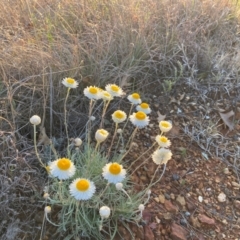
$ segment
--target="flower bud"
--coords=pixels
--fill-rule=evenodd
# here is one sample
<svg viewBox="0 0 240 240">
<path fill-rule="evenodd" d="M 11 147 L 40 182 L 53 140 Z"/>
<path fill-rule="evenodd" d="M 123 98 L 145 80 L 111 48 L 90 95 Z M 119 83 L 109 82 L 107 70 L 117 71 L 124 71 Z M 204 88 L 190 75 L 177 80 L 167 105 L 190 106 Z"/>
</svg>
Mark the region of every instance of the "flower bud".
<svg viewBox="0 0 240 240">
<path fill-rule="evenodd" d="M 30 118 L 30 123 L 34 125 L 39 125 L 41 122 L 41 118 L 37 115 L 35 115 Z"/>
<path fill-rule="evenodd" d="M 75 138 L 74 141 L 75 146 L 78 147 L 82 145 L 82 140 L 79 138 Z"/>
<path fill-rule="evenodd" d="M 107 131 L 103 129 L 100 129 L 96 131 L 95 137 L 96 141 L 100 143 L 104 141 L 105 141 L 109 134 L 108 131 Z"/>
<path fill-rule="evenodd" d="M 45 213 L 47 214 L 51 212 L 51 207 L 50 206 L 46 206 L 44 210 Z"/>
<path fill-rule="evenodd" d="M 99 210 L 99 215 L 100 213 L 101 218 L 108 218 L 109 217 L 111 212 L 110 208 L 106 206 L 102 206 Z"/>
</svg>

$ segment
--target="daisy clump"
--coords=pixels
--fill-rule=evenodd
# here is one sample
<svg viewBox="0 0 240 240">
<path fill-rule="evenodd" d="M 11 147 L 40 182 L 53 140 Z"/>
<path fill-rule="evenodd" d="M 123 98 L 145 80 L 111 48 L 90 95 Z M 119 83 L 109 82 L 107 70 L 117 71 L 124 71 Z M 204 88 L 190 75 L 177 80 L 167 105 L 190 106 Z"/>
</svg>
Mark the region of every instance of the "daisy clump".
<svg viewBox="0 0 240 240">
<path fill-rule="evenodd" d="M 147 103 L 142 103 L 139 93 L 132 93 L 126 97 L 131 104 L 129 113 L 119 109 L 112 112 L 111 103 L 117 101 L 117 97 L 123 97 L 125 94 L 121 88 L 115 84 L 107 84 L 104 90 L 96 86 L 88 86 L 83 91 L 83 95 L 90 100 L 89 105 L 88 121 L 84 127 L 85 133 L 77 135 L 80 129 L 76 129 L 73 136 L 69 136 L 68 129 L 68 116 L 67 112 L 70 89 L 78 87 L 78 82 L 71 78 L 63 78 L 62 83 L 68 88 L 64 104 L 64 122 L 66 134 L 66 147 L 59 153 L 51 146 L 53 152 L 45 162 L 41 160 L 41 157 L 37 150 L 36 133 L 36 126 L 41 123 L 41 118 L 35 115 L 30 118 L 30 122 L 33 126 L 35 135 L 34 136 L 35 151 L 41 165 L 45 168 L 49 178 L 49 185 L 43 196 L 45 204 L 45 220 L 59 228 L 57 230 L 63 234 L 68 230 L 69 235 L 68 238 L 76 239 L 83 235 L 84 238 L 101 240 L 108 239 L 114 239 L 117 227 L 120 219 L 138 224 L 142 217 L 145 207 L 151 196 L 151 188 L 160 180 L 162 175 L 159 178 L 155 179 L 160 168 L 164 166 L 162 174 L 164 173 L 166 165 L 172 157 L 172 153 L 169 149 L 171 142 L 164 134 L 171 130 L 172 124 L 166 120 L 159 123 L 160 133 L 156 136 L 154 145 L 136 159 L 131 159 L 131 164 L 127 163 L 125 159 L 131 149 L 132 143 L 139 129 L 149 126 L 151 109 Z M 134 187 L 134 183 L 129 175 L 136 171 L 148 161 L 150 157 L 155 165 L 156 163 L 156 170 L 149 185 L 137 192 Z M 133 164 L 139 160 L 145 154 L 144 160 L 133 169 Z M 54 213 L 58 215 L 59 222 L 54 222 L 51 218 Z M 105 115 L 109 117 L 108 122 L 112 122 L 104 127 Z M 137 108 L 137 112 L 131 113 L 133 106 Z M 123 129 L 118 128 L 119 124 L 123 124 Z M 130 126 L 125 127 L 130 120 Z M 64 154 L 65 157 L 57 157 Z M 127 140 L 125 135 L 127 132 Z"/>
</svg>

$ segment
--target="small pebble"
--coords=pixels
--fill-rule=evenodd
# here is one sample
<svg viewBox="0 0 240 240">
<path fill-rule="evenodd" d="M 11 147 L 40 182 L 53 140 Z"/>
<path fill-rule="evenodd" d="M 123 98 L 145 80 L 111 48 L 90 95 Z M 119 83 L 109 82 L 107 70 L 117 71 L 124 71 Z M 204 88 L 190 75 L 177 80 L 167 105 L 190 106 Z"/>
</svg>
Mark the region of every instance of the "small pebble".
<svg viewBox="0 0 240 240">
<path fill-rule="evenodd" d="M 180 222 L 181 225 L 186 226 L 187 224 L 187 223 L 186 219 L 181 219 Z"/>
<path fill-rule="evenodd" d="M 219 202 L 225 202 L 226 200 L 226 196 L 223 192 L 219 194 L 218 197 L 217 197 Z"/>
<path fill-rule="evenodd" d="M 224 168 L 224 174 L 228 175 L 230 173 L 228 168 Z"/>
<path fill-rule="evenodd" d="M 191 213 L 187 211 L 183 214 L 187 217 L 188 217 L 192 214 Z"/>
<path fill-rule="evenodd" d="M 173 180 L 176 181 L 180 179 L 180 176 L 177 174 L 175 172 L 172 176 Z"/>
<path fill-rule="evenodd" d="M 201 196 L 199 196 L 198 199 L 199 202 L 203 202 L 203 197 Z"/>
</svg>

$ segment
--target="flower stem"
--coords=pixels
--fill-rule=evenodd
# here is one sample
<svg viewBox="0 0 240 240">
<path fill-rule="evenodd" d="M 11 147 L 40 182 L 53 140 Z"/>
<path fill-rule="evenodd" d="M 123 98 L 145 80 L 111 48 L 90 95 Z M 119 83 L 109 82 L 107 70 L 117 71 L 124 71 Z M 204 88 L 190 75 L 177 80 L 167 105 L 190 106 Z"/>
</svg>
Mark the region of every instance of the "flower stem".
<svg viewBox="0 0 240 240">
<path fill-rule="evenodd" d="M 123 133 L 124 131 L 126 126 L 129 120 L 129 117 L 132 111 L 133 105 L 132 103 L 129 111 L 127 120 L 123 128 Z"/>
<path fill-rule="evenodd" d="M 135 160 L 133 161 L 129 167 L 130 170 L 131 168 L 134 164 L 136 162 L 148 152 L 156 145 L 156 141 L 155 143 L 153 143 L 151 147 L 148 149 Z M 137 169 L 143 165 L 146 161 L 145 159 L 137 168 Z"/>
<path fill-rule="evenodd" d="M 126 150 L 129 144 L 130 145 L 128 150 L 126 152 L 121 158 L 120 161 L 122 161 L 127 154 L 128 154 L 131 149 L 132 145 L 131 144 L 132 141 L 135 136 L 136 133 L 138 129 L 138 127 L 136 127 L 133 132 L 128 141 L 126 145 Z"/>
<path fill-rule="evenodd" d="M 64 122 L 65 128 L 67 139 L 67 153 L 68 157 L 70 156 L 69 147 L 69 138 L 68 133 L 67 118 L 67 111 L 66 106 L 67 100 L 69 96 L 70 90 L 72 88 L 68 88 L 67 93 L 64 104 Z"/>
<path fill-rule="evenodd" d="M 148 187 L 149 189 L 154 185 L 160 181 L 162 177 L 165 172 L 166 168 L 166 164 L 164 164 L 163 172 L 162 173 L 158 179 L 158 180 L 153 183 L 152 183 L 155 177 L 157 172 L 161 165 L 159 165 L 155 171 L 155 172 Z"/>
<path fill-rule="evenodd" d="M 115 128 L 114 134 L 112 138 L 111 144 L 108 151 L 107 157 L 109 157 L 113 143 L 116 136 L 118 125 L 118 123 L 116 123 Z"/>
</svg>

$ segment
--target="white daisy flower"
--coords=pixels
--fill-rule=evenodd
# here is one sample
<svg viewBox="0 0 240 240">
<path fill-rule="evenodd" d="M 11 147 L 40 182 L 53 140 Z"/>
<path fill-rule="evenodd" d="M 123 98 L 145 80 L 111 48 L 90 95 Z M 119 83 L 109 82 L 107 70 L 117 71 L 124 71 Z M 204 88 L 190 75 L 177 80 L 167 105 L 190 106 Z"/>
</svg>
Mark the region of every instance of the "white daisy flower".
<svg viewBox="0 0 240 240">
<path fill-rule="evenodd" d="M 99 213 L 101 217 L 101 218 L 105 218 L 105 219 L 109 218 L 111 211 L 109 207 L 107 206 L 103 206 L 99 209 Z"/>
<path fill-rule="evenodd" d="M 109 134 L 109 132 L 103 129 L 100 129 L 96 131 L 95 136 L 96 141 L 100 143 L 104 141 L 105 141 Z"/>
<path fill-rule="evenodd" d="M 130 115 L 130 120 L 134 126 L 135 125 L 137 127 L 142 128 L 148 125 L 149 121 L 149 117 L 143 112 L 141 111 L 136 112 L 138 113 L 132 113 L 134 114 Z"/>
<path fill-rule="evenodd" d="M 63 85 L 64 85 L 69 88 L 77 88 L 78 86 L 78 82 L 76 81 L 72 78 L 64 78 L 62 81 Z"/>
<path fill-rule="evenodd" d="M 108 92 L 106 91 L 102 91 L 101 94 L 101 98 L 106 101 L 110 101 L 113 100 L 113 96 Z"/>
<path fill-rule="evenodd" d="M 71 196 L 72 196 L 77 200 L 87 200 L 91 198 L 95 192 L 96 188 L 94 183 L 93 182 L 88 180 L 89 179 L 81 178 L 77 178 L 71 183 L 69 187 Z"/>
<path fill-rule="evenodd" d="M 142 103 L 136 107 L 137 111 L 141 111 L 147 114 L 150 114 L 151 112 L 151 107 L 150 109 L 149 104 L 146 103 Z"/>
<path fill-rule="evenodd" d="M 122 89 L 123 88 L 121 88 L 115 84 L 107 84 L 105 88 L 107 92 L 109 92 L 113 97 L 117 96 L 115 97 L 119 97 L 123 95 L 124 95 L 124 93 Z"/>
<path fill-rule="evenodd" d="M 155 139 L 159 145 L 160 147 L 167 148 L 171 145 L 171 141 L 167 139 L 169 138 L 166 137 L 161 135 L 157 135 Z"/>
<path fill-rule="evenodd" d="M 119 164 L 115 162 L 113 163 L 109 162 L 111 163 L 106 164 L 103 168 L 103 172 L 102 174 L 105 179 L 110 183 L 114 183 L 114 184 L 122 182 L 124 180 L 126 173 L 126 171 L 127 170 L 123 169 L 122 165 Z"/>
<path fill-rule="evenodd" d="M 41 122 L 41 118 L 37 115 L 33 115 L 30 119 L 30 123 L 34 125 L 39 125 Z"/>
<path fill-rule="evenodd" d="M 167 164 L 167 162 L 171 159 L 172 155 L 172 153 L 169 149 L 161 148 L 157 150 L 152 154 L 153 163 L 154 161 L 157 165 L 161 164 L 159 165 L 163 164 Z"/>
<path fill-rule="evenodd" d="M 160 130 L 163 132 L 167 132 L 171 130 L 172 126 L 171 122 L 167 121 L 160 121 L 159 124 Z"/>
<path fill-rule="evenodd" d="M 75 174 L 76 168 L 73 163 L 69 159 L 65 158 L 61 158 L 61 159 L 56 160 L 52 162 L 49 164 L 50 174 L 55 177 L 57 177 L 61 180 L 67 179 L 71 177 Z"/>
<path fill-rule="evenodd" d="M 130 95 L 126 98 L 133 104 L 140 104 L 142 102 L 140 98 L 140 95 L 138 93 L 134 93 Z"/>
<path fill-rule="evenodd" d="M 97 100 L 101 98 L 101 93 L 98 87 L 92 86 L 88 87 L 87 86 L 84 90 L 84 95 L 90 99 L 92 99 Z"/>
<path fill-rule="evenodd" d="M 79 138 L 75 138 L 74 140 L 74 144 L 77 148 L 78 147 L 82 145 L 82 140 Z"/>
<path fill-rule="evenodd" d="M 126 120 L 127 116 L 125 112 L 120 110 L 115 111 L 112 115 L 112 118 L 115 123 L 120 123 Z"/>
</svg>

